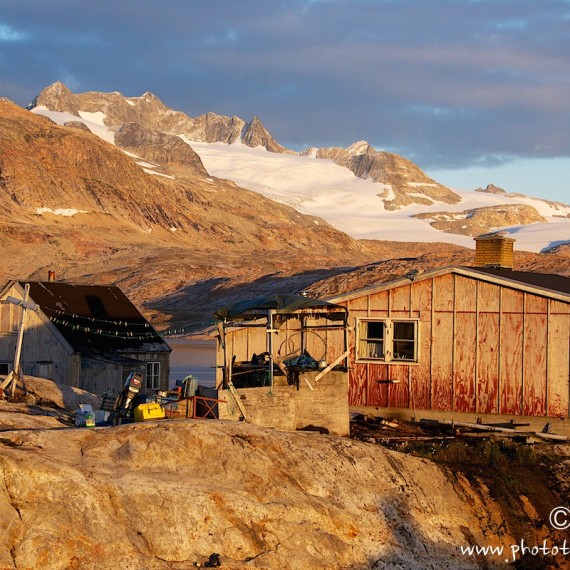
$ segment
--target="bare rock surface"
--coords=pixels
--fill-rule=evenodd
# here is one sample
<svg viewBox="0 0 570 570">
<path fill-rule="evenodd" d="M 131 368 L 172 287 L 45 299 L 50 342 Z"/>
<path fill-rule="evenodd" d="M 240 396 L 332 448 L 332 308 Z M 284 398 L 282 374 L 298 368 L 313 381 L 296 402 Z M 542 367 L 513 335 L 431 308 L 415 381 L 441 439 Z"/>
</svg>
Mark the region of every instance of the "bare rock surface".
<svg viewBox="0 0 570 570">
<path fill-rule="evenodd" d="M 30 376 L 25 376 L 25 380 L 27 391 L 36 397 L 36 403 L 55 407 L 72 412 L 78 410 L 80 404 L 89 404 L 95 409 L 100 409 L 101 402 L 101 398 L 94 394 L 74 386 L 68 386 L 63 384 L 59 384 L 47 379 Z"/>
<path fill-rule="evenodd" d="M 242 135 L 242 140 L 244 144 L 254 148 L 260 146 L 266 148 L 268 151 L 273 152 L 282 153 L 287 152 L 287 149 L 276 142 L 273 137 L 262 124 L 258 117 L 254 117 L 244 128 Z"/>
<path fill-rule="evenodd" d="M 27 429 L 55 429 L 67 427 L 74 424 L 75 412 L 79 409 L 81 404 L 89 404 L 95 411 L 101 408 L 101 397 L 76 387 L 59 384 L 47 379 L 29 376 L 25 376 L 26 395 L 20 394 L 19 402 L 10 402 L 4 399 L 0 399 L 0 431 Z"/>
<path fill-rule="evenodd" d="M 177 136 L 147 129 L 136 123 L 125 123 L 115 133 L 115 144 L 124 150 L 131 152 L 146 160 L 167 166 L 172 165 L 177 165 L 189 168 L 194 173 L 205 177 L 209 176 L 200 158 L 189 145 L 185 143 Z"/>
<path fill-rule="evenodd" d="M 127 123 L 138 123 L 146 129 L 177 135 L 183 134 L 194 140 L 206 142 L 222 142 L 230 144 L 242 138 L 242 132 L 252 129 L 244 129 L 246 122 L 237 116 L 230 117 L 209 113 L 195 117 L 191 117 L 182 112 L 170 109 L 154 94 L 147 92 L 137 97 L 127 97 L 117 92 L 110 93 L 92 92 L 73 94 L 62 82 L 57 82 L 44 89 L 32 103 L 30 107 L 43 106 L 55 111 L 66 111 L 79 116 L 79 111 L 94 113 L 99 112 L 104 113 L 104 121 L 107 126 L 117 128 Z M 258 119 L 254 119 L 255 127 L 251 132 L 258 133 L 266 130 Z M 255 138 L 252 142 L 252 146 L 257 146 L 259 139 Z M 277 147 L 282 148 L 273 141 L 273 151 L 277 151 Z M 266 141 L 273 140 L 270 134 Z"/>
<path fill-rule="evenodd" d="M 429 219 L 434 220 L 429 224 L 436 229 L 452 233 L 473 236 L 481 235 L 495 228 L 518 225 L 526 225 L 539 222 L 547 222 L 534 207 L 523 204 L 510 204 L 508 205 L 482 207 L 456 212 L 433 212 L 417 214 L 413 216 L 420 219 Z"/>
<path fill-rule="evenodd" d="M 488 184 L 485 188 L 479 187 L 474 190 L 477 192 L 496 194 L 506 194 L 505 190 L 493 184 Z"/>
<path fill-rule="evenodd" d="M 0 536 L 1 568 L 185 569 L 206 561 L 212 553 L 219 553 L 224 568 L 317 569 L 354 568 L 478 568 L 477 560 L 461 556 L 458 547 L 472 540 L 486 541 L 483 517 L 471 510 L 482 506 L 463 501 L 441 469 L 431 462 L 348 439 L 305 433 L 290 434 L 239 423 L 191 420 L 187 421 L 135 424 L 114 428 L 6 432 L 0 441 L 0 523 L 5 532 Z M 498 532 L 495 543 L 512 539 L 505 530 Z"/>
<path fill-rule="evenodd" d="M 337 147 L 326 148 L 315 150 L 310 148 L 308 153 L 319 158 L 330 158 L 336 163 L 349 169 L 357 176 L 361 178 L 369 178 L 384 185 L 384 190 L 378 193 L 387 210 L 396 210 L 407 205 L 414 204 L 431 205 L 435 202 L 453 204 L 460 201 L 459 195 L 429 177 L 416 165 L 411 161 L 398 155 L 382 151 L 377 151 L 365 141 L 360 141 L 344 149 Z"/>
</svg>

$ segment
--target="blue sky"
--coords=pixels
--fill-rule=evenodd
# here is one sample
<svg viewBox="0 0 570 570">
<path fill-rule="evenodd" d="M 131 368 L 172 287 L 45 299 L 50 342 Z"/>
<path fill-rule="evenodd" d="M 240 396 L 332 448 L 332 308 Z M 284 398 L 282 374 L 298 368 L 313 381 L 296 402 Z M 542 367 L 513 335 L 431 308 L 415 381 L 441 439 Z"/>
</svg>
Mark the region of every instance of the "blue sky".
<svg viewBox="0 0 570 570">
<path fill-rule="evenodd" d="M 377 148 L 403 154 L 444 184 L 468 190 L 493 183 L 508 190 L 570 202 L 570 0 L 555 0 L 231 0 L 100 0 L 94 3 L 81 0 L 0 0 L 0 94 L 24 106 L 46 86 L 60 79 L 74 91 L 119 91 L 130 97 L 151 90 L 168 105 L 194 116 L 210 111 L 250 119 L 256 114 L 281 144 L 298 150 L 310 146 L 346 146 L 362 138 Z"/>
</svg>

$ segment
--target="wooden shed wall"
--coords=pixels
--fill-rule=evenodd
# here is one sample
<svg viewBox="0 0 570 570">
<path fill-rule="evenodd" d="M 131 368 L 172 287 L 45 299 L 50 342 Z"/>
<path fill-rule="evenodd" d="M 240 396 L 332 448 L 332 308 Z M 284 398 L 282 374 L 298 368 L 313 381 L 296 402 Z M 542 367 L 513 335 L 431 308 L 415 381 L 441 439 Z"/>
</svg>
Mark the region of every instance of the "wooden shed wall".
<svg viewBox="0 0 570 570">
<path fill-rule="evenodd" d="M 28 311 L 26 317 L 26 325 L 23 340 L 21 356 L 21 366 L 24 374 L 35 376 L 43 376 L 62 384 L 74 385 L 76 381 L 73 364 L 71 359 L 72 353 L 60 341 L 46 325 L 41 316 L 33 311 Z M 8 321 L 3 328 L 13 330 L 0 332 L 0 362 L 13 362 L 17 338 L 17 329 L 21 315 L 21 308 L 11 304 L 1 305 Z M 21 298 L 19 290 L 13 286 L 6 292 L 6 296 Z"/>
<path fill-rule="evenodd" d="M 283 358 L 305 349 L 316 361 L 325 359 L 329 364 L 344 353 L 344 329 L 338 328 L 326 318 L 307 315 L 303 317 L 305 327 L 314 327 L 305 330 L 301 333 L 301 323 L 299 318 L 287 318 L 280 322 L 277 315 L 272 341 L 273 345 L 273 352 L 276 358 Z M 250 361 L 254 353 L 258 355 L 268 351 L 267 327 L 262 325 L 254 327 L 245 325 L 238 328 L 228 328 L 226 332 L 226 355 L 230 360 L 234 355 L 236 362 Z M 216 386 L 221 385 L 223 377 L 221 368 L 224 364 L 224 349 L 218 341 L 216 356 L 217 373 Z M 300 344 L 303 337 L 304 347 Z"/>
<path fill-rule="evenodd" d="M 24 374 L 43 377 L 65 385 L 71 385 L 100 394 L 110 391 L 119 392 L 127 373 L 134 368 L 92 359 L 73 352 L 58 333 L 53 330 L 45 316 L 33 311 L 27 311 L 21 357 L 21 366 Z M 21 308 L 12 304 L 1 304 L 0 309 L 0 362 L 13 362 L 16 345 L 18 325 L 21 317 Z M 124 355 L 141 361 L 141 370 L 147 361 L 161 361 L 161 389 L 166 390 L 168 386 L 169 364 L 169 352 L 149 352 L 147 353 L 127 353 Z M 5 296 L 22 297 L 19 287 L 13 286 L 5 292 Z"/>
<path fill-rule="evenodd" d="M 350 405 L 357 406 L 397 407 L 483 413 L 515 414 L 565 417 L 569 415 L 570 335 L 570 304 L 534 294 L 456 274 L 450 273 L 345 301 L 350 315 L 351 332 L 349 338 L 351 353 L 349 393 Z M 357 317 L 395 318 L 419 318 L 419 362 L 411 364 L 387 364 L 355 361 L 355 334 Z"/>
</svg>

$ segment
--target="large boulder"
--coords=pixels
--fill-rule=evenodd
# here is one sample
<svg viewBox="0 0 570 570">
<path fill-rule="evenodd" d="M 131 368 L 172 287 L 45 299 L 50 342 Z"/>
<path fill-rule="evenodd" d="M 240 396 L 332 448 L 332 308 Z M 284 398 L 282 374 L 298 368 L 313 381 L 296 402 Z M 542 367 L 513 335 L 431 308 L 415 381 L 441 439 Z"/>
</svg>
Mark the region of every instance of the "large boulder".
<svg viewBox="0 0 570 570">
<path fill-rule="evenodd" d="M 214 553 L 219 554 L 224 568 L 317 569 L 354 568 L 479 568 L 477 559 L 461 555 L 459 547 L 477 541 L 481 544 L 512 543 L 502 521 L 491 529 L 486 514 L 494 505 L 490 497 L 484 511 L 461 498 L 444 472 L 434 463 L 349 439 L 310 433 L 286 433 L 236 422 L 190 420 L 154 422 L 110 428 L 5 432 L 0 444 L 0 556 L 0 568 L 84 569 L 186 569 L 205 562 Z"/>
</svg>

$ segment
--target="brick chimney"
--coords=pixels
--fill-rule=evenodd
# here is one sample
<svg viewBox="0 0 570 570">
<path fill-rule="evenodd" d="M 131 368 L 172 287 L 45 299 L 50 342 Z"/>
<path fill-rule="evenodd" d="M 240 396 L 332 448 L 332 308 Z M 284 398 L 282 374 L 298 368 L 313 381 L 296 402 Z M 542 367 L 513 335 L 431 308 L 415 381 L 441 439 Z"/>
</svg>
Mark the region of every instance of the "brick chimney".
<svg viewBox="0 0 570 570">
<path fill-rule="evenodd" d="M 479 236 L 475 238 L 476 243 L 475 266 L 480 267 L 493 267 L 498 268 L 513 269 L 513 246 L 516 240 L 505 236 L 500 234 L 487 234 Z"/>
</svg>

